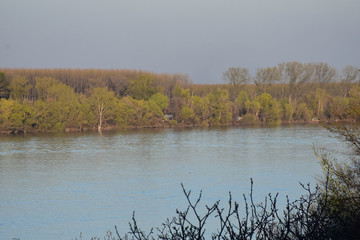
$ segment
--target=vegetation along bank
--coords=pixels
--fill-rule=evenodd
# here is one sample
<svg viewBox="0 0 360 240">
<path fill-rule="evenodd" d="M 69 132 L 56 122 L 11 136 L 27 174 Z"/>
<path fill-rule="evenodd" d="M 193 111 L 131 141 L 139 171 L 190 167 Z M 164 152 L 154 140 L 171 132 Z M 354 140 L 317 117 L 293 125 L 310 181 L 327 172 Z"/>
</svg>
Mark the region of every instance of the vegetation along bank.
<svg viewBox="0 0 360 240">
<path fill-rule="evenodd" d="M 340 74 L 332 67 L 325 63 L 311 63 L 285 62 L 276 66 L 257 69 L 255 76 L 251 76 L 247 68 L 229 68 L 223 75 L 224 84 L 209 85 L 203 84 L 193 84 L 185 74 L 161 74 L 132 70 L 62 69 L 0 69 L 0 132 L 5 133 L 34 132 L 45 132 L 92 129 L 118 128 L 203 126 L 271 124 L 289 122 L 330 121 L 347 120 L 349 112 L 360 111 L 360 70 L 353 66 L 346 66 Z"/>
</svg>

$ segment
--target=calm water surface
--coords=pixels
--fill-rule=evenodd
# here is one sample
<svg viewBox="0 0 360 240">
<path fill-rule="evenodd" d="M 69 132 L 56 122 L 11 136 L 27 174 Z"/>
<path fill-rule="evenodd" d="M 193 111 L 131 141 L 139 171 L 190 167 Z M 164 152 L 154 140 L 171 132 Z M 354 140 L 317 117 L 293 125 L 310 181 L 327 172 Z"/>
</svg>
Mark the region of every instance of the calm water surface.
<svg viewBox="0 0 360 240">
<path fill-rule="evenodd" d="M 249 193 L 251 177 L 254 181 L 255 200 L 262 201 L 267 193 L 280 193 L 280 199 L 284 200 L 287 194 L 292 200 L 304 193 L 299 186 L 299 182 L 315 184 L 315 177 L 322 172 L 313 152 L 313 144 L 320 146 L 329 146 L 333 149 L 339 146 L 334 138 L 330 138 L 327 131 L 316 125 L 304 126 L 292 126 L 269 128 L 183 129 L 142 130 L 122 132 L 84 133 L 53 135 L 0 136 L 0 239 L 20 238 L 21 240 L 44 239 L 73 239 L 83 232 L 83 238 L 88 239 L 92 236 L 104 236 L 107 229 L 113 230 L 115 224 L 122 233 L 128 232 L 128 224 L 134 209 L 140 226 L 147 230 L 152 226 L 156 227 L 168 217 L 175 216 L 176 207 L 181 210 L 185 208 L 186 202 L 181 189 L 181 182 L 196 195 L 202 188 L 204 203 L 212 203 L 219 199 L 225 204 L 230 190 L 235 200 L 241 201 L 243 193 Z"/>
</svg>

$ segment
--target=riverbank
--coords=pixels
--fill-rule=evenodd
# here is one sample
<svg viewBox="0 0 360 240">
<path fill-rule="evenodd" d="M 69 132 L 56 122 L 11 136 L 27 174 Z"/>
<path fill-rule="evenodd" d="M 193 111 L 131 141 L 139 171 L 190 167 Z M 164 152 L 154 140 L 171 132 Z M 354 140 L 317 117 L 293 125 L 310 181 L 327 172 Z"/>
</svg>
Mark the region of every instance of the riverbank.
<svg viewBox="0 0 360 240">
<path fill-rule="evenodd" d="M 146 129 L 193 129 L 197 129 L 202 128 L 207 129 L 223 127 L 243 127 L 247 128 L 249 127 L 253 128 L 266 127 L 266 128 L 270 127 L 274 127 L 294 125 L 320 125 L 326 123 L 330 121 L 299 121 L 285 122 L 281 122 L 270 124 L 271 123 L 241 124 L 242 123 L 221 125 L 212 126 L 208 124 L 203 124 L 193 125 L 180 123 L 172 124 L 168 122 L 164 121 L 162 125 L 158 124 L 155 126 L 130 126 L 126 127 L 114 126 L 104 126 L 100 132 L 104 132 L 127 130 Z M 43 134 L 50 133 L 48 134 L 57 133 L 77 133 L 84 132 L 82 133 L 91 132 L 99 132 L 97 126 L 92 128 L 66 128 L 62 130 L 58 130 L 40 131 L 35 129 L 25 132 L 20 130 L 14 131 L 0 130 L 0 135 L 38 134 Z M 344 123 L 347 121 L 340 121 Z"/>
</svg>

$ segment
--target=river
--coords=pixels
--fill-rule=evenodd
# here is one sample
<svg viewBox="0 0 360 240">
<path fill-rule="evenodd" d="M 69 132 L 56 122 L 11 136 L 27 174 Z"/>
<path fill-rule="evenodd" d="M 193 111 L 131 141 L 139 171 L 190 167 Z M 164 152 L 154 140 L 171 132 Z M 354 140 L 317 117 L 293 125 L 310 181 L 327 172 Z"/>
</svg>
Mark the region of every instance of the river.
<svg viewBox="0 0 360 240">
<path fill-rule="evenodd" d="M 93 132 L 81 133 L 0 136 L 0 239 L 9 240 L 16 237 L 22 240 L 63 239 L 74 239 L 82 232 L 83 239 L 88 239 L 92 236 L 104 236 L 107 229 L 113 231 L 116 224 L 121 233 L 126 233 L 134 210 L 140 226 L 147 231 L 151 226 L 157 227 L 168 218 L 175 216 L 175 209 L 183 210 L 187 205 L 181 187 L 182 182 L 187 190 L 191 190 L 194 198 L 203 189 L 203 203 L 210 203 L 220 199 L 225 206 L 230 190 L 234 199 L 241 202 L 243 193 L 249 193 L 251 177 L 254 181 L 254 195 L 256 201 L 262 201 L 267 193 L 279 193 L 279 199 L 284 202 L 286 194 L 293 200 L 304 193 L 298 182 L 316 184 L 316 176 L 321 176 L 321 168 L 313 152 L 313 145 L 334 149 L 339 146 L 337 140 L 329 137 L 329 133 L 319 125 L 290 125 L 270 128 L 237 128 L 183 129 L 147 129 L 97 133 Z"/>
</svg>

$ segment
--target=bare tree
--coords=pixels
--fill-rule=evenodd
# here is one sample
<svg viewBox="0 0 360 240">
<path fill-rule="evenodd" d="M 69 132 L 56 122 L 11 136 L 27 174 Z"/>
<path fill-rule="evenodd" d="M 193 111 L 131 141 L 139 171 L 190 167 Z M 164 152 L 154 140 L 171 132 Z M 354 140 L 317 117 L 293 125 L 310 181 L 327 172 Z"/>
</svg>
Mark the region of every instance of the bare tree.
<svg viewBox="0 0 360 240">
<path fill-rule="evenodd" d="M 223 73 L 223 80 L 234 86 L 244 85 L 250 81 L 251 77 L 247 68 L 243 68 L 237 67 L 239 68 L 232 67 L 227 70 L 227 71 Z"/>
<path fill-rule="evenodd" d="M 251 78 L 251 77 L 247 68 L 243 68 L 239 67 L 235 68 L 236 67 L 232 67 L 227 70 L 227 71 L 223 73 L 222 79 L 226 82 L 227 82 L 232 86 L 232 90 L 230 92 L 230 97 L 232 100 L 236 98 L 239 93 L 241 87 L 246 84 L 250 82 Z"/>
<path fill-rule="evenodd" d="M 318 85 L 323 86 L 327 84 L 336 80 L 337 73 L 336 69 L 330 66 L 326 63 L 321 62 L 319 63 L 314 64 L 314 82 L 320 84 Z"/>
<path fill-rule="evenodd" d="M 289 84 L 289 102 L 295 101 L 296 103 L 297 95 L 297 91 L 300 85 L 304 83 L 309 81 L 311 75 L 313 70 L 311 66 L 308 64 L 304 64 L 294 61 L 296 62 L 289 62 L 285 63 L 285 75 Z"/>
<path fill-rule="evenodd" d="M 350 65 L 349 65 L 342 69 L 342 75 L 341 80 L 343 83 L 345 88 L 344 97 L 348 96 L 350 91 L 351 85 L 357 81 L 360 81 L 360 69 L 357 68 L 357 67 Z"/>
<path fill-rule="evenodd" d="M 275 83 L 280 81 L 281 75 L 280 76 L 281 73 L 277 67 L 268 67 L 266 68 L 261 68 L 257 70 L 256 76 L 254 81 L 257 87 L 260 91 L 265 93 L 267 92 L 267 88 L 274 84 Z"/>
</svg>

